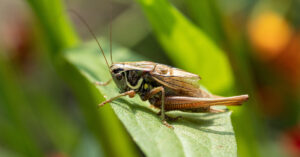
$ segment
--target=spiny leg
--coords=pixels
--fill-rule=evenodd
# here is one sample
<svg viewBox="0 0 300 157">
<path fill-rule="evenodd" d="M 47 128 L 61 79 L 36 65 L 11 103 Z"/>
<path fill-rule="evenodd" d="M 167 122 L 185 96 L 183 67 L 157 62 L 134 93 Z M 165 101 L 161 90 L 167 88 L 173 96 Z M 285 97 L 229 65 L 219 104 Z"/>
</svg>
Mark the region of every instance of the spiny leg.
<svg viewBox="0 0 300 157">
<path fill-rule="evenodd" d="M 150 98 L 154 95 L 160 92 L 162 93 L 161 100 L 161 112 L 160 110 L 161 115 L 161 119 L 164 125 L 165 125 L 170 128 L 174 128 L 172 126 L 168 124 L 165 118 L 165 91 L 163 87 L 161 86 L 159 87 L 157 87 L 153 89 L 147 94 L 145 98 L 146 98 L 147 101 Z"/>
<path fill-rule="evenodd" d="M 165 98 L 165 92 L 163 87 L 161 87 L 162 96 L 161 97 L 161 104 L 162 102 L 161 107 L 161 111 L 162 115 L 161 113 L 161 118 L 164 122 L 165 120 L 165 110 L 164 112 L 165 108 L 165 102 L 164 104 Z"/>
<path fill-rule="evenodd" d="M 165 98 L 165 106 L 167 110 L 189 109 L 196 109 L 205 108 L 209 108 L 212 106 L 216 106 L 220 105 L 227 106 L 235 106 L 240 105 L 249 98 L 248 97 L 248 96 L 241 95 L 241 96 L 228 97 L 218 98 L 205 98 L 195 97 L 175 96 L 169 96 Z M 212 111 L 215 110 L 217 109 L 212 109 Z"/>
<path fill-rule="evenodd" d="M 94 83 L 99 86 L 107 86 L 112 80 L 112 78 L 109 79 L 109 80 L 105 82 L 101 82 L 95 81 Z"/>
<path fill-rule="evenodd" d="M 165 92 L 163 87 L 161 86 L 159 87 L 154 88 L 145 96 L 145 100 L 148 100 L 149 99 L 156 94 L 160 92 L 162 93 L 161 102 L 161 109 L 160 113 L 162 121 L 163 120 L 165 120 L 164 106 Z"/>
<path fill-rule="evenodd" d="M 98 105 L 98 107 L 100 107 L 115 100 L 115 99 L 119 98 L 123 96 L 127 96 L 127 95 L 131 98 L 135 96 L 135 94 L 136 94 L 134 90 L 130 90 L 130 91 L 125 92 L 118 95 L 112 98 L 110 98 L 110 99 L 105 101 Z"/>
</svg>

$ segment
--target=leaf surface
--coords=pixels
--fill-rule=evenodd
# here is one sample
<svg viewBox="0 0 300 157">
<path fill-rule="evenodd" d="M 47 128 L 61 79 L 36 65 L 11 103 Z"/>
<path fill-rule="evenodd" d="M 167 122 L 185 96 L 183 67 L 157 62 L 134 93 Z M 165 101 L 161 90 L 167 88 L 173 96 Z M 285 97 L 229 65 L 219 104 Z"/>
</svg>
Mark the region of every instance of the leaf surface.
<svg viewBox="0 0 300 157">
<path fill-rule="evenodd" d="M 168 112 L 167 115 L 171 117 L 182 116 L 178 120 L 169 122 L 175 129 L 170 129 L 162 124 L 156 110 L 150 107 L 148 102 L 144 102 L 140 100 L 139 95 L 134 98 L 123 97 L 110 104 L 119 118 L 122 122 L 134 140 L 137 144 L 147 156 L 189 156 L 208 157 L 212 156 L 223 157 L 237 156 L 236 143 L 235 138 L 230 119 L 231 112 L 219 113 L 220 114 L 200 113 L 191 113 L 176 111 Z M 81 73 L 92 83 L 96 81 L 106 81 L 110 79 L 110 74 L 103 58 L 99 52 L 99 50 L 94 41 L 65 52 L 65 57 L 80 70 Z M 140 61 L 145 59 L 136 54 L 129 51 L 129 50 L 113 44 L 113 54 L 114 62 L 125 61 Z M 112 83 L 105 87 L 97 87 L 106 99 L 119 94 L 119 89 Z M 104 51 L 109 53 L 108 44 L 105 40 L 100 40 L 103 46 Z M 95 104 L 95 110 L 97 110 L 97 104 Z M 105 55 L 109 58 L 108 54 Z"/>
</svg>

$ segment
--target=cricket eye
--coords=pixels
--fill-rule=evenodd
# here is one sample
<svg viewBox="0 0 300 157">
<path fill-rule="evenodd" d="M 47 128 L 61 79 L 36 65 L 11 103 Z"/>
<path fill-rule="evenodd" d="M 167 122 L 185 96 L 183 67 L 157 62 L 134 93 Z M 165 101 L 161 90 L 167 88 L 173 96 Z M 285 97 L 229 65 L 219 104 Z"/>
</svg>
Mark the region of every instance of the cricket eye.
<svg viewBox="0 0 300 157">
<path fill-rule="evenodd" d="M 122 78 L 122 74 L 119 73 L 115 75 L 115 76 L 117 80 L 121 80 Z"/>
</svg>

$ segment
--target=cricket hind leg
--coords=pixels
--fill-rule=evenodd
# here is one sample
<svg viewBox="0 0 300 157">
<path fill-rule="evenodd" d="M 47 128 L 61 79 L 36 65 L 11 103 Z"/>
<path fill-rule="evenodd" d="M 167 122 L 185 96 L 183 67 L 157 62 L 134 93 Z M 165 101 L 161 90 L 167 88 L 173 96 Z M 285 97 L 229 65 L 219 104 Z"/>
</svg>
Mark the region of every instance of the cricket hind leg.
<svg viewBox="0 0 300 157">
<path fill-rule="evenodd" d="M 229 97 L 215 98 L 204 98 L 192 97 L 174 96 L 170 96 L 166 98 L 165 103 L 166 110 L 195 110 L 209 108 L 212 106 L 224 105 L 225 106 L 235 106 L 240 105 L 244 102 L 248 100 L 248 95 L 242 95 L 238 96 Z M 210 111 L 214 112 L 215 111 L 217 112 L 215 108 Z"/>
</svg>

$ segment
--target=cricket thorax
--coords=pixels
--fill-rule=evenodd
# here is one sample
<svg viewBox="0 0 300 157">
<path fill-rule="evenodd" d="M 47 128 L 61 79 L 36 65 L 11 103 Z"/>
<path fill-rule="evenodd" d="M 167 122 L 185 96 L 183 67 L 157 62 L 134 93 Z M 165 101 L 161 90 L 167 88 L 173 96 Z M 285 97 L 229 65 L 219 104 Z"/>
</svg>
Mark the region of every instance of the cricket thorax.
<svg viewBox="0 0 300 157">
<path fill-rule="evenodd" d="M 144 78 L 142 76 L 142 71 L 134 70 L 127 70 L 129 71 L 125 71 L 124 73 L 126 81 L 127 86 L 131 89 L 134 90 L 138 90 L 141 86 L 144 80 Z"/>
<path fill-rule="evenodd" d="M 148 72 L 137 70 L 127 70 L 122 73 L 124 76 L 126 84 L 126 87 L 122 89 L 125 91 L 133 90 L 140 96 L 143 101 L 148 100 L 147 97 L 147 95 L 152 89 L 161 85 L 154 80 L 153 80 L 151 76 Z M 160 99 L 161 94 L 157 94 L 149 98 L 150 103 Z"/>
</svg>

